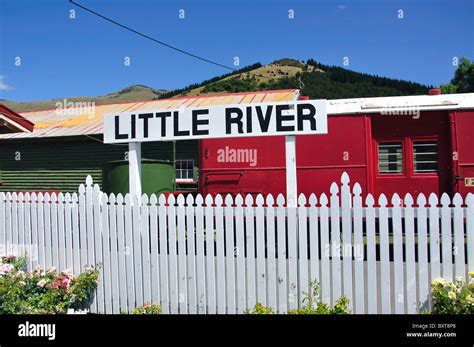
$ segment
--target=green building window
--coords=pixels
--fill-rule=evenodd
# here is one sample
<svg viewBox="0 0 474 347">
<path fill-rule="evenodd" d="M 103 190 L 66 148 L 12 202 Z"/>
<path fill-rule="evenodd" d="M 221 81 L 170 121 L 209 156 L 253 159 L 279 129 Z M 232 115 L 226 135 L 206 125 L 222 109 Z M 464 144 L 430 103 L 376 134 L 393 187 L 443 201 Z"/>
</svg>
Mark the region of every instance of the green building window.
<svg viewBox="0 0 474 347">
<path fill-rule="evenodd" d="M 194 176 L 194 160 L 176 160 L 176 179 L 179 180 L 183 180 L 192 181 Z"/>
</svg>

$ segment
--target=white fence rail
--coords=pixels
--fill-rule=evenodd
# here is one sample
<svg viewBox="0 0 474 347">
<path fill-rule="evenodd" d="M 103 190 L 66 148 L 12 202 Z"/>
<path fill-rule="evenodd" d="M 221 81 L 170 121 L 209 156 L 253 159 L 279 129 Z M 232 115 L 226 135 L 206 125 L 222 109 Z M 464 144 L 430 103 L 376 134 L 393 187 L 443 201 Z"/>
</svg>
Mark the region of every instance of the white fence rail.
<svg viewBox="0 0 474 347">
<path fill-rule="evenodd" d="M 127 312 L 144 303 L 159 303 L 165 313 L 242 313 L 259 302 L 282 314 L 300 306 L 305 293 L 310 292 L 310 281 L 319 282 L 322 301 L 332 304 L 341 295 L 347 296 L 354 313 L 415 313 L 429 309 L 430 282 L 441 276 L 449 280 L 458 275 L 467 278 L 467 271 L 474 271 L 474 195 L 469 194 L 465 202 L 457 193 L 451 201 L 448 195 L 417 196 L 416 202 L 408 193 L 402 200 L 395 194 L 389 203 L 383 194 L 376 200 L 370 194 L 362 198 L 360 185 L 356 183 L 350 188 L 348 175 L 343 174 L 340 186 L 333 183 L 330 190 L 332 196 L 299 196 L 297 208 L 286 208 L 283 196 L 232 197 L 168 196 L 134 197 L 102 193 L 89 176 L 77 194 L 46 194 L 0 193 L 0 237 L 1 253 L 29 253 L 29 267 L 39 264 L 46 267 L 68 268 L 77 273 L 87 264 L 102 263 L 100 281 L 92 308 L 93 312 L 112 313 Z"/>
</svg>

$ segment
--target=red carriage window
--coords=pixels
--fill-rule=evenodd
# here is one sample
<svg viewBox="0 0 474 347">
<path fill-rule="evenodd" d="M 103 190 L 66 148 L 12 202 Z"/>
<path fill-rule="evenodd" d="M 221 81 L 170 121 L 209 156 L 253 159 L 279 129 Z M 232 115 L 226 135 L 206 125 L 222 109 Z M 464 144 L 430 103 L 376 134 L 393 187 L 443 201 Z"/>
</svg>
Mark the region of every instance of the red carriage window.
<svg viewBox="0 0 474 347">
<path fill-rule="evenodd" d="M 394 141 L 392 142 L 382 142 L 378 143 L 378 168 L 379 174 L 399 174 L 403 173 L 403 145 L 402 141 Z"/>
<path fill-rule="evenodd" d="M 438 172 L 438 150 L 436 141 L 417 141 L 413 143 L 414 172 L 415 173 L 423 173 Z"/>
</svg>

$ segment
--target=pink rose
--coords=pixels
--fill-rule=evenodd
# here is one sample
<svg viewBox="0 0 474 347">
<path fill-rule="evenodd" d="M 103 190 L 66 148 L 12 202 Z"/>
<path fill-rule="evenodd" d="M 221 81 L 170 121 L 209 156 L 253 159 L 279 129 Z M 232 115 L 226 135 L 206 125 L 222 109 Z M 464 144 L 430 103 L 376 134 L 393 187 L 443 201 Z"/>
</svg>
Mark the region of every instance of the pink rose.
<svg viewBox="0 0 474 347">
<path fill-rule="evenodd" d="M 74 277 L 74 276 L 71 270 L 70 269 L 66 269 L 62 271 L 62 273 L 63 275 L 68 277 L 69 279 L 73 279 Z"/>
<path fill-rule="evenodd" d="M 37 284 L 38 286 L 42 288 L 47 284 L 47 280 L 45 279 L 40 280 Z"/>
<path fill-rule="evenodd" d="M 14 270 L 14 266 L 10 264 L 3 264 L 1 265 L 0 266 L 0 276 L 11 272 Z"/>
<path fill-rule="evenodd" d="M 67 290 L 69 287 L 71 282 L 69 278 L 65 276 L 58 276 L 55 281 L 55 282 L 52 287 L 57 289 L 62 288 Z"/>
</svg>

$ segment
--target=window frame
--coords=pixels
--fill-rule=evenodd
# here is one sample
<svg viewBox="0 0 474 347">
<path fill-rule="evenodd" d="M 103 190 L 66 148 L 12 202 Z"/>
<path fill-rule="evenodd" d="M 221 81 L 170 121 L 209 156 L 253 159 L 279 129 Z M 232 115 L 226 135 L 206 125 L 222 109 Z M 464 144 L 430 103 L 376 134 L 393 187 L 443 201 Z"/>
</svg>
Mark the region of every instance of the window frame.
<svg viewBox="0 0 474 347">
<path fill-rule="evenodd" d="M 440 166 L 439 145 L 439 141 L 438 137 L 431 136 L 429 137 L 413 137 L 409 139 L 411 156 L 410 160 L 411 164 L 411 172 L 412 176 L 417 177 L 424 176 L 428 177 L 439 176 Z M 426 142 L 431 141 L 436 143 L 437 149 L 437 170 L 428 172 L 415 172 L 415 157 L 414 144 L 417 142 Z"/>
<path fill-rule="evenodd" d="M 195 160 L 193 159 L 176 159 L 175 162 L 175 172 L 176 182 L 179 183 L 194 182 L 194 176 L 195 164 Z M 179 161 L 182 162 L 192 162 L 192 177 L 190 178 L 178 178 L 177 176 L 177 172 L 178 170 L 183 171 L 187 171 L 190 169 L 177 169 L 176 163 Z"/>
<path fill-rule="evenodd" d="M 377 155 L 376 154 L 375 167 L 377 177 L 401 177 L 406 176 L 407 169 L 406 162 L 406 146 L 405 142 L 403 138 L 390 138 L 392 139 L 375 140 L 375 148 Z M 397 142 L 401 143 L 402 147 L 402 171 L 398 173 L 381 173 L 380 170 L 380 165 L 379 167 L 380 161 L 379 144 L 387 143 L 391 143 L 393 142 Z"/>
<path fill-rule="evenodd" d="M 404 177 L 408 178 L 431 177 L 438 177 L 440 172 L 440 158 L 439 151 L 440 145 L 438 136 L 416 136 L 414 137 L 399 137 L 378 139 L 374 139 L 374 152 L 376 154 L 373 165 L 375 177 L 380 178 L 399 178 Z M 401 173 L 379 173 L 379 144 L 389 142 L 402 142 L 402 157 L 403 169 Z M 416 142 L 423 142 L 425 141 L 431 141 L 436 142 L 438 151 L 437 152 L 438 170 L 431 172 L 415 172 L 415 164 L 414 160 L 415 156 L 413 144 Z"/>
</svg>

